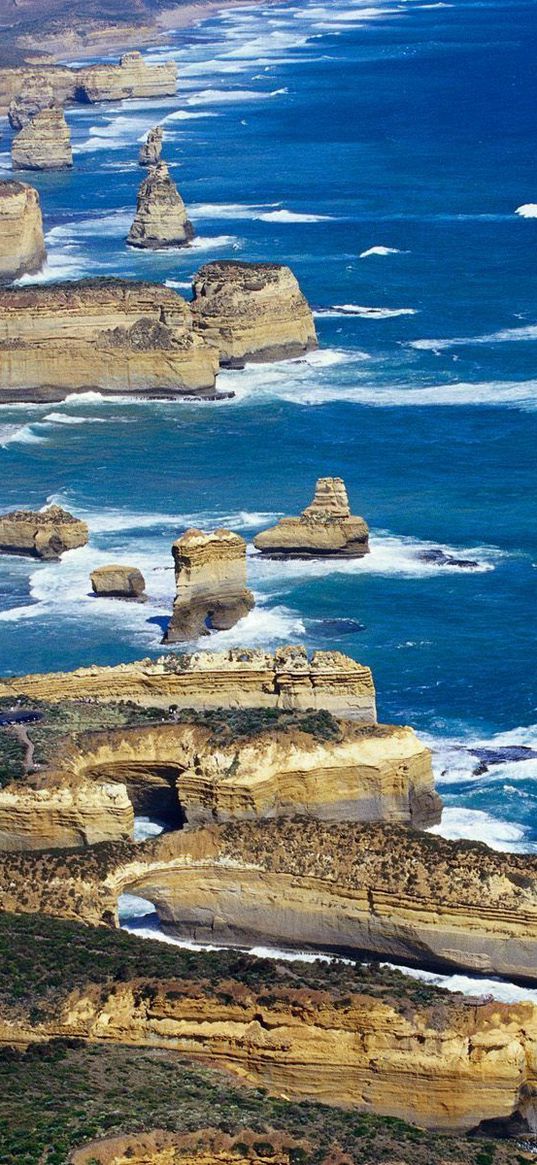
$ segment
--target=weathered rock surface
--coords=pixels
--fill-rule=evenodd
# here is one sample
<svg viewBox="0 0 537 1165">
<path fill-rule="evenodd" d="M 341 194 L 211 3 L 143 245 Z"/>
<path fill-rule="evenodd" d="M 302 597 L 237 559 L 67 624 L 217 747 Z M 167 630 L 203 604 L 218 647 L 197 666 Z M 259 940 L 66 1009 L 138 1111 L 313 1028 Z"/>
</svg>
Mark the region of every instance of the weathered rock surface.
<svg viewBox="0 0 537 1165">
<path fill-rule="evenodd" d="M 138 194 L 136 213 L 127 238 L 128 244 L 133 247 L 159 249 L 165 247 L 175 247 L 188 244 L 194 236 L 194 230 L 188 218 L 184 203 L 165 163 L 159 162 L 142 182 Z"/>
<path fill-rule="evenodd" d="M 27 126 L 35 116 L 43 110 L 52 108 L 55 103 L 54 89 L 44 70 L 37 70 L 33 73 L 29 73 L 20 92 L 12 98 L 9 107 L 8 116 L 11 127 L 17 132 Z"/>
<path fill-rule="evenodd" d="M 0 902 L 4 910 L 42 912 L 95 923 L 115 917 L 117 896 L 127 890 L 153 901 L 164 925 L 180 936 L 223 945 L 264 945 L 345 951 L 360 956 L 365 952 L 411 965 L 537 981 L 537 857 L 497 852 L 479 843 L 452 842 L 394 824 L 341 822 L 336 825 L 304 818 L 236 822 L 199 829 L 177 831 L 140 845 L 117 843 L 94 856 L 91 849 L 73 854 L 6 854 L 0 864 Z"/>
<path fill-rule="evenodd" d="M 161 156 L 163 141 L 163 130 L 162 126 L 156 126 L 148 132 L 145 143 L 142 146 L 139 153 L 139 164 L 144 167 L 155 166 L 161 161 Z"/>
<path fill-rule="evenodd" d="M 25 127 L 17 134 L 12 143 L 12 163 L 14 169 L 47 170 L 61 170 L 70 168 L 73 164 L 70 131 L 63 112 L 60 108 L 46 108 L 37 113 Z"/>
<path fill-rule="evenodd" d="M 213 395 L 218 359 L 216 351 L 205 344 L 193 330 L 190 308 L 176 292 L 164 286 L 127 281 L 90 279 L 81 281 L 0 291 L 0 400 L 57 400 L 72 392 L 95 388 L 102 392 L 130 392 L 142 395 Z M 0 186 L 0 224 L 1 220 L 2 190 Z"/>
<path fill-rule="evenodd" d="M 37 850 L 50 848 L 90 846 L 100 842 L 132 838 L 134 823 L 133 807 L 124 784 L 81 782 L 74 788 L 66 784 L 40 788 L 25 787 L 24 792 L 14 785 L 0 790 L 0 851 Z"/>
<path fill-rule="evenodd" d="M 254 598 L 247 586 L 246 567 L 246 543 L 241 537 L 225 529 L 220 529 L 208 534 L 196 529 L 190 529 L 171 546 L 175 564 L 176 595 L 171 619 L 164 638 L 165 642 L 189 641 L 208 634 L 213 630 L 225 630 L 232 627 L 254 607 Z"/>
<path fill-rule="evenodd" d="M 46 257 L 42 218 L 38 193 L 33 187 L 14 181 L 0 181 L 0 283 L 10 281 L 23 275 L 36 273 L 44 264 Z M 0 366 L 0 383 L 2 376 L 2 370 Z"/>
<path fill-rule="evenodd" d="M 62 105 L 69 101 L 74 101 L 77 83 L 77 72 L 66 66 L 43 66 L 30 65 L 11 68 L 0 68 L 0 113 L 9 113 L 12 129 L 19 130 L 41 109 L 46 108 L 55 103 Z"/>
<path fill-rule="evenodd" d="M 368 537 L 370 532 L 364 518 L 351 515 L 346 489 L 342 478 L 318 478 L 313 501 L 299 517 L 283 518 L 274 527 L 260 533 L 253 540 L 256 548 L 270 556 L 279 558 L 290 557 L 329 556 L 361 557 L 369 552 Z"/>
<path fill-rule="evenodd" d="M 295 357 L 317 347 L 317 340 L 311 311 L 294 275 L 288 267 L 272 263 L 251 263 L 232 261 L 219 261 L 204 265 L 194 278 L 192 307 L 196 327 L 200 334 L 218 347 L 222 365 L 241 366 L 247 361 L 269 361 Z"/>
<path fill-rule="evenodd" d="M 93 593 L 99 596 L 109 598 L 132 599 L 144 602 L 145 596 L 145 580 L 139 568 L 117 564 L 111 564 L 97 568 L 91 573 L 90 577 Z"/>
<path fill-rule="evenodd" d="M 23 510 L 0 515 L 0 553 L 8 553 L 31 556 L 43 559 L 57 559 L 66 551 L 86 544 L 88 540 L 88 528 L 86 524 L 58 506 L 54 505 L 43 511 L 36 512 Z"/>
<path fill-rule="evenodd" d="M 204 1129 L 193 1133 L 175 1133 L 162 1130 L 106 1138 L 87 1145 L 73 1153 L 71 1159 L 72 1165 L 290 1165 L 296 1154 L 298 1160 L 307 1162 L 313 1149 L 308 1143 L 270 1129 L 270 1136 L 242 1128 L 239 1134 L 231 1136 L 217 1129 Z"/>
<path fill-rule="evenodd" d="M 0 679 L 0 697 L 15 697 L 19 695 L 55 702 L 72 699 L 91 699 L 105 702 L 130 701 L 143 705 L 167 707 L 172 703 L 181 708 L 237 708 L 326 709 L 335 715 L 372 725 L 376 720 L 375 690 L 371 670 L 339 652 L 315 651 L 310 658 L 302 646 L 280 648 L 273 654 L 260 649 L 233 649 L 221 652 L 197 652 L 191 655 L 170 655 L 117 666 L 80 668 L 72 672 L 48 673 Z"/>
<path fill-rule="evenodd" d="M 76 87 L 76 96 L 78 100 L 93 103 L 103 101 L 114 101 L 131 98 L 150 98 L 171 96 L 175 95 L 177 88 L 177 66 L 173 60 L 151 65 L 146 63 L 141 53 L 137 51 L 131 51 L 120 57 L 119 65 L 97 64 L 77 70 Z"/>
</svg>

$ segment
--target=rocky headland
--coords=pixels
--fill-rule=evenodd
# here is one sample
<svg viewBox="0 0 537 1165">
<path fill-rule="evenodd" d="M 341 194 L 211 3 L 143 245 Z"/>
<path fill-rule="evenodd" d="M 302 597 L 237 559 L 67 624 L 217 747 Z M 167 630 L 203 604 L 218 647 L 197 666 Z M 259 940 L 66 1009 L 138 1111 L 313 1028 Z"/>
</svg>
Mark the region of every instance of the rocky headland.
<svg viewBox="0 0 537 1165">
<path fill-rule="evenodd" d="M 0 291 L 0 401 L 23 400 L 59 400 L 71 392 L 97 389 L 104 393 L 122 392 L 162 396 L 188 395 L 213 396 L 218 360 L 217 351 L 205 343 L 193 329 L 190 308 L 176 292 L 166 286 L 112 279 L 79 281 Z M 17 186 L 22 193 L 31 189 L 7 182 L 6 187 Z M 2 222 L 2 189 L 0 185 L 0 231 Z"/>
<path fill-rule="evenodd" d="M 11 149 L 13 170 L 63 170 L 72 167 L 73 161 L 70 132 L 62 109 L 54 107 L 42 109 L 23 127 L 13 140 Z"/>
<path fill-rule="evenodd" d="M 97 597 L 115 598 L 140 601 L 145 601 L 145 579 L 138 568 L 119 564 L 111 564 L 97 568 L 91 572 L 90 579 L 93 592 Z"/>
<path fill-rule="evenodd" d="M 59 506 L 53 505 L 42 511 L 32 511 L 22 510 L 0 515 L 0 553 L 23 555 L 50 560 L 58 559 L 64 551 L 85 545 L 89 537 L 87 525 Z"/>
<path fill-rule="evenodd" d="M 172 546 L 175 569 L 176 593 L 171 619 L 164 637 L 164 642 L 192 641 L 215 630 L 228 630 L 247 615 L 254 605 L 254 596 L 247 586 L 246 555 L 246 544 L 243 538 L 223 528 L 207 534 L 197 529 L 189 529 Z"/>
<path fill-rule="evenodd" d="M 0 68 L 0 113 L 10 113 L 10 119 L 15 129 L 22 128 L 28 114 L 32 116 L 40 109 L 46 108 L 50 103 L 50 93 L 57 104 L 115 101 L 132 98 L 154 98 L 174 96 L 177 88 L 177 67 L 174 61 L 166 61 L 155 65 L 147 64 L 139 51 L 131 51 L 122 56 L 118 64 L 108 63 L 72 68 L 61 65 L 25 66 Z"/>
<path fill-rule="evenodd" d="M 209 263 L 203 266 L 194 277 L 192 307 L 195 327 L 198 333 L 218 348 L 222 366 L 241 367 L 245 362 L 279 360 L 299 356 L 317 347 L 317 339 L 311 310 L 291 270 L 287 267 L 272 263 L 251 263 L 229 260 Z"/>
<path fill-rule="evenodd" d="M 326 477 L 317 479 L 313 500 L 298 517 L 283 518 L 275 526 L 258 534 L 254 539 L 254 547 L 274 558 L 323 556 L 361 557 L 369 552 L 369 529 L 364 519 L 351 514 L 345 484 L 341 478 Z"/>
<path fill-rule="evenodd" d="M 133 247 L 148 249 L 183 246 L 188 244 L 194 236 L 194 229 L 188 218 L 186 209 L 183 201 L 165 163 L 161 161 L 150 169 L 148 176 L 141 183 L 138 194 L 136 213 L 127 238 L 128 244 Z"/>
<path fill-rule="evenodd" d="M 139 162 L 140 166 L 147 167 L 155 166 L 161 161 L 161 157 L 163 141 L 163 130 L 162 126 L 156 126 L 148 132 L 145 142 L 143 143 L 139 152 Z"/>
<path fill-rule="evenodd" d="M 74 700 L 90 700 L 105 704 L 129 701 L 142 706 L 211 709 L 263 708 L 281 710 L 327 710 L 335 716 L 368 724 L 376 723 L 375 690 L 371 670 L 337 651 L 314 651 L 310 657 L 303 646 L 286 646 L 271 653 L 261 649 L 238 648 L 220 652 L 199 652 L 181 655 L 167 654 L 155 660 L 150 659 L 109 667 L 94 666 L 73 671 L 0 678 L 0 700 L 17 701 L 22 697 L 56 703 Z"/>
<path fill-rule="evenodd" d="M 36 190 L 32 187 L 17 181 L 0 181 L 0 285 L 26 274 L 34 274 L 40 270 L 46 259 L 46 252 L 39 196 Z M 0 363 L 0 383 L 2 378 L 2 369 Z"/>
</svg>

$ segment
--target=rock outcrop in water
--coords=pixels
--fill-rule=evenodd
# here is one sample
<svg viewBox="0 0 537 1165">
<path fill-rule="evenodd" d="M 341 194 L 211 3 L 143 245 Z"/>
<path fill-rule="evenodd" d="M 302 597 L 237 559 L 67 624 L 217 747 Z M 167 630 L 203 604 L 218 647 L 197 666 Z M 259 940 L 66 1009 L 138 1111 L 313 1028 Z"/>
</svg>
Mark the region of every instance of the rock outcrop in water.
<svg viewBox="0 0 537 1165">
<path fill-rule="evenodd" d="M 351 515 L 345 484 L 341 478 L 318 478 L 313 500 L 298 517 L 282 518 L 276 526 L 260 533 L 253 540 L 256 548 L 269 556 L 279 558 L 313 557 L 320 556 L 361 557 L 369 552 L 368 537 L 370 532 L 364 518 Z"/>
<path fill-rule="evenodd" d="M 43 110 L 52 108 L 55 103 L 55 96 L 53 87 L 44 70 L 28 73 L 21 91 L 13 97 L 9 105 L 8 116 L 11 127 L 18 132 L 28 125 L 35 116 Z"/>
<path fill-rule="evenodd" d="M 218 348 L 222 365 L 239 367 L 248 361 L 272 361 L 298 356 L 318 347 L 312 313 L 294 275 L 288 267 L 272 263 L 251 263 L 231 261 L 219 261 L 204 265 L 194 278 L 192 306 L 196 330 Z"/>
<path fill-rule="evenodd" d="M 189 529 L 172 547 L 175 566 L 176 594 L 172 615 L 164 640 L 168 643 L 193 640 L 214 630 L 226 630 L 232 627 L 254 607 L 254 598 L 247 586 L 246 567 L 246 544 L 244 539 L 228 530 L 220 529 L 208 534 L 196 529 Z"/>
<path fill-rule="evenodd" d="M 114 598 L 142 601 L 145 599 L 145 580 L 139 568 L 116 564 L 112 564 L 97 568 L 89 575 L 94 594 L 101 597 Z"/>
<path fill-rule="evenodd" d="M 219 356 L 193 331 L 190 307 L 176 292 L 164 286 L 120 280 L 89 280 L 0 291 L 0 401 L 21 400 L 59 400 L 72 392 L 96 389 L 104 393 L 116 392 L 169 397 L 180 395 L 213 396 Z M 1 224 L 2 189 L 0 185 L 0 220 Z"/>
<path fill-rule="evenodd" d="M 142 705 L 165 708 L 172 704 L 180 708 L 264 708 L 290 710 L 320 709 L 368 725 L 376 722 L 375 690 L 371 670 L 339 652 L 315 651 L 310 658 L 302 646 L 287 646 L 270 653 L 262 649 L 237 648 L 219 652 L 203 651 L 188 655 L 167 654 L 156 660 L 150 659 L 109 667 L 80 668 L 75 671 L 0 678 L 0 697 L 16 699 L 20 696 L 60 703 L 69 700 L 90 700 L 106 703 L 129 701 Z"/>
<path fill-rule="evenodd" d="M 53 505 L 43 511 L 36 512 L 23 510 L 0 515 L 0 553 L 10 553 L 20 555 L 27 555 L 43 559 L 58 559 L 65 551 L 85 545 L 88 540 L 88 528 L 86 524 L 58 506 Z"/>
<path fill-rule="evenodd" d="M 38 170 L 61 170 L 70 168 L 73 163 L 70 131 L 62 109 L 56 108 L 43 109 L 35 115 L 13 140 L 11 149 L 13 169 Z"/>
<path fill-rule="evenodd" d="M 146 167 L 155 166 L 161 161 L 161 157 L 163 141 L 163 130 L 162 126 L 156 126 L 148 132 L 146 139 L 139 152 L 139 165 Z"/>
<path fill-rule="evenodd" d="M 177 66 L 172 60 L 156 64 L 148 64 L 137 50 L 123 55 L 118 64 L 104 63 L 74 69 L 64 65 L 50 65 L 39 67 L 34 65 L 0 69 L 0 114 L 13 108 L 13 128 L 20 129 L 26 122 L 27 115 L 31 116 L 49 104 L 51 91 L 55 102 L 61 105 L 73 102 L 91 103 L 103 101 L 116 101 L 132 98 L 142 99 L 174 96 L 177 89 Z"/>
<path fill-rule="evenodd" d="M 188 244 L 194 236 L 194 230 L 188 218 L 185 206 L 175 183 L 170 176 L 166 163 L 159 162 L 142 182 L 138 194 L 136 213 L 127 238 L 128 244 L 133 247 L 148 249 L 156 249 L 181 246 Z"/>
<path fill-rule="evenodd" d="M 39 196 L 36 190 L 32 187 L 16 181 L 0 181 L 0 284 L 8 282 L 25 274 L 34 274 L 40 270 L 46 259 L 46 253 Z M 0 385 L 3 377 L 2 358 L 0 353 Z"/>
</svg>

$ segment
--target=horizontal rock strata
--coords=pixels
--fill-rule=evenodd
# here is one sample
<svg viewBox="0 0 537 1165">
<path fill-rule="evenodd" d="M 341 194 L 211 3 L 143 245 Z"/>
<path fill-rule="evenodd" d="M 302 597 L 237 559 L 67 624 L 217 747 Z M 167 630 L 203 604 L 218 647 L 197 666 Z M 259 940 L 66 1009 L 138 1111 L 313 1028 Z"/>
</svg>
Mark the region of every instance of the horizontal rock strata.
<svg viewBox="0 0 537 1165">
<path fill-rule="evenodd" d="M 306 1163 L 313 1150 L 313 1146 L 272 1130 L 269 1135 L 242 1128 L 234 1137 L 216 1129 L 203 1129 L 198 1132 L 182 1134 L 158 1130 L 142 1133 L 105 1138 L 75 1151 L 71 1156 L 72 1165 L 217 1165 L 292 1165 L 296 1154 L 298 1160 Z"/>
<path fill-rule="evenodd" d="M 26 66 L 0 69 L 0 113 L 7 113 L 12 102 L 15 119 L 13 123 L 15 129 L 21 128 L 18 110 L 22 111 L 23 123 L 27 109 L 36 112 L 35 104 L 44 109 L 49 101 L 44 101 L 44 94 L 51 92 L 56 103 L 115 101 L 131 98 L 155 98 L 175 95 L 177 87 L 177 66 L 173 60 L 154 65 L 147 64 L 139 52 L 135 51 L 122 55 L 118 64 L 110 63 L 86 66 L 75 69 L 60 65 Z"/>
<path fill-rule="evenodd" d="M 156 126 L 149 131 L 145 140 L 139 152 L 139 164 L 144 167 L 155 166 L 160 162 L 163 142 L 163 136 L 164 132 L 162 126 Z"/>
<path fill-rule="evenodd" d="M 196 529 L 190 529 L 171 546 L 175 565 L 176 595 L 171 619 L 164 638 L 164 642 L 189 641 L 210 633 L 211 630 L 225 630 L 231 628 L 254 607 L 254 596 L 247 586 L 246 567 L 246 544 L 244 539 L 228 530 L 222 528 L 208 534 Z"/>
<path fill-rule="evenodd" d="M 193 332 L 190 308 L 176 292 L 164 286 L 118 280 L 91 280 L 0 291 L 0 400 L 57 400 L 72 392 L 93 388 L 99 391 L 171 396 L 184 394 L 213 395 L 218 355 Z"/>
<path fill-rule="evenodd" d="M 52 108 L 55 103 L 54 90 L 44 70 L 37 71 L 28 75 L 20 92 L 10 101 L 8 116 L 11 127 L 17 132 L 27 126 L 36 115 L 43 110 Z"/>
<path fill-rule="evenodd" d="M 317 347 L 317 340 L 311 311 L 294 275 L 288 267 L 272 263 L 250 263 L 231 261 L 219 261 L 203 265 L 194 278 L 192 304 L 195 326 L 200 334 L 218 347 L 222 365 L 240 366 L 247 361 L 268 361 L 295 357 Z"/>
<path fill-rule="evenodd" d="M 184 203 L 165 163 L 160 162 L 151 168 L 148 175 L 141 183 L 138 194 L 136 213 L 127 238 L 128 244 L 133 247 L 145 249 L 156 249 L 181 246 L 188 244 L 194 236 L 194 229 L 188 218 Z"/>
<path fill-rule="evenodd" d="M 14 181 L 0 181 L 0 283 L 7 282 L 26 274 L 38 273 L 45 261 L 46 255 L 39 195 L 33 187 Z M 0 363 L 0 383 L 3 374 Z"/>
<path fill-rule="evenodd" d="M 61 170 L 70 168 L 73 163 L 70 132 L 63 111 L 58 108 L 46 108 L 37 113 L 25 127 L 17 134 L 12 143 L 12 163 L 14 169 L 41 170 Z"/>
<path fill-rule="evenodd" d="M 93 592 L 98 596 L 111 598 L 132 599 L 140 600 L 144 598 L 145 586 L 145 580 L 139 568 L 116 564 L 111 564 L 97 568 L 91 573 L 90 578 Z"/>
<path fill-rule="evenodd" d="M 369 552 L 369 529 L 363 518 L 351 515 L 345 484 L 341 478 L 318 478 L 313 501 L 304 510 L 300 516 L 281 519 L 276 526 L 260 533 L 254 539 L 255 548 L 275 558 L 322 556 L 362 557 Z"/>
<path fill-rule="evenodd" d="M 8 553 L 31 556 L 43 559 L 56 559 L 67 550 L 73 549 L 86 544 L 88 540 L 88 528 L 86 524 L 58 506 L 54 505 L 37 512 L 22 510 L 0 515 L 0 553 Z"/>
<path fill-rule="evenodd" d="M 272 654 L 260 649 L 233 649 L 223 652 L 198 652 L 191 655 L 168 655 L 156 660 L 146 660 L 114 667 L 89 667 L 65 673 L 58 672 L 0 679 L 0 696 L 26 695 L 32 698 L 53 701 L 90 698 L 104 702 L 130 700 L 140 704 L 167 707 L 172 703 L 182 708 L 244 708 L 325 709 L 337 715 L 371 725 L 376 719 L 375 692 L 371 670 L 339 652 L 314 652 L 310 658 L 303 647 L 284 647 Z"/>
</svg>

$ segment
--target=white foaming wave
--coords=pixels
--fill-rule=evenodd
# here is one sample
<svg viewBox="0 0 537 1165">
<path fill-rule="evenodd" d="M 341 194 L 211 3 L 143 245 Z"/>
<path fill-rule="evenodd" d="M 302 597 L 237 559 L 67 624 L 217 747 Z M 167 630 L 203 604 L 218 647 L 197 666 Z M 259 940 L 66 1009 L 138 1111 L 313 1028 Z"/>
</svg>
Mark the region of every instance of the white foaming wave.
<svg viewBox="0 0 537 1165">
<path fill-rule="evenodd" d="M 420 339 L 408 342 L 408 346 L 418 350 L 437 352 L 449 349 L 453 347 L 483 345 L 537 340 L 537 324 L 501 329 L 495 332 L 481 335 L 461 337 L 461 336 L 439 339 Z"/>
<path fill-rule="evenodd" d="M 121 926 L 123 919 L 141 918 L 148 914 L 153 913 L 155 909 L 154 905 L 151 901 L 140 896 L 128 893 L 123 893 L 118 898 L 118 914 Z M 124 928 L 129 930 L 128 926 Z"/>
<path fill-rule="evenodd" d="M 248 205 L 235 203 L 225 204 L 204 203 L 191 205 L 189 211 L 192 218 L 225 219 L 238 219 L 253 220 L 258 219 L 269 210 L 270 204 Z"/>
<path fill-rule="evenodd" d="M 454 993 L 474 997 L 490 996 L 500 1002 L 508 1003 L 529 1002 L 537 1004 L 537 990 L 516 985 L 510 982 L 497 979 L 483 978 L 477 978 L 459 973 L 451 975 L 432 972 L 415 968 L 403 967 L 390 963 L 382 963 L 381 966 L 400 971 L 409 976 Z"/>
<path fill-rule="evenodd" d="M 206 104 L 239 103 L 264 100 L 287 93 L 287 89 L 283 88 L 277 90 L 267 91 L 244 89 L 225 90 L 211 89 L 203 90 L 187 98 L 186 103 L 193 106 Z"/>
<path fill-rule="evenodd" d="M 9 424 L 0 425 L 0 447 L 5 448 L 12 444 L 36 445 L 46 442 L 47 438 L 34 432 L 31 422 L 25 425 Z M 39 424 L 36 420 L 33 424 Z"/>
<path fill-rule="evenodd" d="M 134 826 L 133 841 L 144 841 L 158 836 L 163 832 L 164 826 L 159 822 L 153 820 L 147 816 L 136 816 L 134 820 Z M 138 898 L 138 903 L 147 902 L 142 898 Z"/>
<path fill-rule="evenodd" d="M 168 287 L 177 290 L 183 291 L 187 290 L 190 291 L 192 287 L 192 282 L 188 280 L 176 280 L 168 279 L 164 281 L 166 287 Z"/>
<path fill-rule="evenodd" d="M 43 420 L 35 423 L 41 424 L 54 425 L 76 425 L 102 423 L 106 423 L 105 418 L 81 416 L 74 416 L 69 414 L 57 412 L 52 412 L 41 419 Z"/>
<path fill-rule="evenodd" d="M 298 613 L 283 605 L 274 606 L 270 608 L 262 606 L 262 596 L 256 595 L 256 606 L 230 630 L 211 633 L 210 640 L 207 636 L 199 640 L 199 647 L 208 646 L 209 640 L 216 651 L 222 648 L 241 646 L 249 647 L 262 646 L 270 646 L 275 644 L 293 642 L 306 635 L 306 630 L 302 619 Z"/>
<path fill-rule="evenodd" d="M 403 252 L 396 248 L 379 245 L 378 246 L 374 246 L 360 253 L 359 258 L 364 259 L 371 256 L 387 256 L 397 254 L 406 253 L 408 252 Z"/>
<path fill-rule="evenodd" d="M 238 46 L 225 54 L 226 60 L 253 60 L 260 64 L 260 58 L 268 57 L 269 61 L 272 55 L 279 54 L 284 50 L 299 48 L 307 44 L 309 39 L 308 35 L 300 35 L 276 30 L 276 31 L 257 37 Z"/>
<path fill-rule="evenodd" d="M 429 828 L 426 832 L 452 840 L 466 839 L 483 842 L 492 849 L 503 852 L 528 851 L 528 846 L 523 844 L 527 831 L 521 826 L 500 820 L 485 811 L 460 807 L 444 807 L 440 824 Z"/>
<path fill-rule="evenodd" d="M 537 218 L 537 203 L 527 203 L 520 206 L 515 210 L 515 214 L 519 215 L 520 217 L 527 218 Z"/>
<path fill-rule="evenodd" d="M 315 223 L 327 221 L 333 221 L 333 217 L 326 215 L 320 215 L 309 213 L 294 212 L 282 207 L 281 209 L 270 211 L 257 216 L 260 220 L 265 222 L 288 223 Z"/>
<path fill-rule="evenodd" d="M 220 116 L 215 112 L 199 112 L 180 110 L 166 116 L 163 120 L 163 124 L 172 121 L 181 121 Z"/>
<path fill-rule="evenodd" d="M 257 529 L 261 526 L 276 521 L 281 515 L 276 512 L 239 511 L 225 514 L 213 511 L 200 511 L 189 513 L 168 514 L 159 512 L 139 512 L 110 508 L 103 510 L 88 509 L 69 496 L 60 492 L 48 495 L 43 511 L 53 505 L 58 505 L 66 509 L 74 509 L 79 517 L 87 523 L 92 534 L 111 533 L 115 532 L 172 528 L 180 532 L 192 527 L 208 530 L 224 527 L 234 529 Z"/>
<path fill-rule="evenodd" d="M 116 150 L 130 146 L 149 130 L 154 124 L 154 113 L 149 109 L 144 117 L 126 116 L 109 117 L 104 125 L 94 125 L 89 128 L 89 137 L 84 141 L 80 142 L 75 140 L 73 144 L 73 153 L 76 155 L 96 152 L 102 150 Z"/>
<path fill-rule="evenodd" d="M 89 269 L 94 270 L 96 265 L 93 261 L 85 260 L 79 255 L 70 255 L 64 251 L 56 253 L 49 250 L 45 264 L 39 272 L 31 275 L 24 275 L 14 282 L 17 286 L 21 286 L 77 279 L 88 273 Z M 47 247 L 55 242 L 50 238 L 52 231 L 46 235 Z"/>
<path fill-rule="evenodd" d="M 343 401 L 369 407 L 450 407 L 454 406 L 469 407 L 506 407 L 534 412 L 537 408 L 537 380 L 527 382 L 507 383 L 497 382 L 440 384 L 421 388 L 397 388 L 381 384 L 357 385 L 313 385 L 307 388 L 300 385 L 275 385 L 275 395 L 291 403 L 304 406 L 320 406 L 338 401 Z"/>
<path fill-rule="evenodd" d="M 347 316 L 354 316 L 373 320 L 394 318 L 400 316 L 407 316 L 417 314 L 417 309 L 407 308 L 398 308 L 376 307 L 352 304 L 337 304 L 327 308 L 319 308 L 314 311 L 314 316 L 326 316 L 336 318 Z"/>
<path fill-rule="evenodd" d="M 242 245 L 242 241 L 234 235 L 220 235 L 215 237 L 196 236 L 189 245 L 188 250 L 202 251 L 207 251 L 229 247 L 236 251 L 240 249 Z"/>
</svg>

